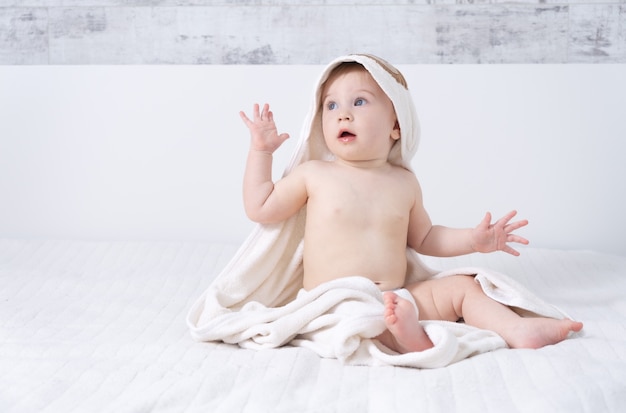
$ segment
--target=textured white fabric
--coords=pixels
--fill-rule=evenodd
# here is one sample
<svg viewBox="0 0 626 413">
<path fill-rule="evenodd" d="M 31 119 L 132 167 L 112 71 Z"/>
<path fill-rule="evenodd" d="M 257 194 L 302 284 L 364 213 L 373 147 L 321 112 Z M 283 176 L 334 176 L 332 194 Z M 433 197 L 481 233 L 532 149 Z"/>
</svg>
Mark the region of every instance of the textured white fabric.
<svg viewBox="0 0 626 413">
<path fill-rule="evenodd" d="M 498 268 L 586 324 L 583 336 L 537 350 L 502 349 L 478 355 L 439 369 L 418 369 L 387 366 L 371 367 L 345 365 L 337 360 L 321 358 L 307 348 L 287 346 L 272 350 L 250 350 L 219 342 L 203 343 L 192 341 L 183 318 L 200 291 L 208 286 L 236 252 L 236 246 L 195 243 L 112 243 L 0 240 L 0 410 L 4 413 L 58 413 L 107 412 L 123 413 L 206 412 L 331 412 L 430 411 L 451 412 L 622 412 L 626 402 L 626 257 L 579 251 L 573 252 L 526 248 L 518 259 L 499 254 L 467 256 L 449 259 L 424 258 L 427 264 L 444 270 L 468 266 Z"/>
</svg>

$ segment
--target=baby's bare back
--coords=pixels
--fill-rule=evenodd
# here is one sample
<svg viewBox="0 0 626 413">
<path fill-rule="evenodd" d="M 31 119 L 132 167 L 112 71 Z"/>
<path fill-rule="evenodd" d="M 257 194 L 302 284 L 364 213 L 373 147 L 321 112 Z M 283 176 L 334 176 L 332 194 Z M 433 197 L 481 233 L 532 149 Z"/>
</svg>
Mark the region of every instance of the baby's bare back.
<svg viewBox="0 0 626 413">
<path fill-rule="evenodd" d="M 411 189 L 409 171 L 396 167 L 383 168 L 372 170 L 351 169 L 345 166 L 325 163 L 313 168 L 314 173 L 307 179 L 309 195 L 305 236 L 304 263 L 304 289 L 310 289 L 324 282 L 347 276 L 364 276 L 377 283 L 382 291 L 402 287 L 406 276 L 406 252 L 409 215 L 415 201 L 414 193 Z"/>
</svg>

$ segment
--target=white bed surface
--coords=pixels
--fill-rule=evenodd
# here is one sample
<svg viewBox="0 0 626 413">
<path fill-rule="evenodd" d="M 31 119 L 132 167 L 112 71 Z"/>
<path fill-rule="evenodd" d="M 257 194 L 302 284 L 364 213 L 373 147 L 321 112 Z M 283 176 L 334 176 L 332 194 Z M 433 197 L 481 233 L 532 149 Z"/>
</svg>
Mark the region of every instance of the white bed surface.
<svg viewBox="0 0 626 413">
<path fill-rule="evenodd" d="M 307 350 L 288 347 L 257 352 L 219 343 L 195 343 L 190 337 L 184 321 L 188 308 L 235 252 L 237 245 L 210 243 L 155 243 L 4 240 L 0 244 L 0 412 L 311 412 L 402 411 L 553 412 L 619 412 L 626 406 L 626 257 L 583 251 L 565 251 L 525 248 L 520 259 L 499 254 L 469 256 L 450 259 L 424 258 L 429 265 L 441 269 L 465 266 L 488 267 L 513 276 L 543 298 L 585 323 L 584 335 L 538 350 L 500 350 L 471 358 L 442 369 L 427 370 L 393 367 L 344 366 L 335 360 L 324 360 Z"/>
</svg>

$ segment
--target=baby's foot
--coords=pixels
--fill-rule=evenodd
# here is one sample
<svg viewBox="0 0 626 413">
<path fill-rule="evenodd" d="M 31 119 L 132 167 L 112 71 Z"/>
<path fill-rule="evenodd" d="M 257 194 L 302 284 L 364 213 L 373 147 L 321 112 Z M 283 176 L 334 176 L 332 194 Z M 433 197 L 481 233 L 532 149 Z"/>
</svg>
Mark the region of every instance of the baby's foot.
<svg viewBox="0 0 626 413">
<path fill-rule="evenodd" d="M 577 332 L 581 330 L 584 325 L 580 322 L 574 321 L 570 319 L 534 318 L 521 318 L 519 325 L 512 330 L 513 339 L 507 340 L 507 344 L 512 348 L 531 348 L 536 349 L 544 346 L 558 343 L 566 339 L 570 332 Z"/>
<path fill-rule="evenodd" d="M 383 297 L 385 306 L 384 316 L 386 325 L 391 336 L 389 344 L 382 340 L 385 345 L 400 353 L 405 353 L 425 350 L 434 346 L 432 342 L 418 321 L 418 316 L 412 303 L 392 292 L 385 292 Z"/>
</svg>

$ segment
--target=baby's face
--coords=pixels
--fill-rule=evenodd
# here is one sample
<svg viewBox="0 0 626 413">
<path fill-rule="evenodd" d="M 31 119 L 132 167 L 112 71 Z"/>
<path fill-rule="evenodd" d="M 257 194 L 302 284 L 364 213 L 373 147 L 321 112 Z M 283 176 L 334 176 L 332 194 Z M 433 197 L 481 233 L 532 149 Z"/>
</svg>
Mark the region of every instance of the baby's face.
<svg viewBox="0 0 626 413">
<path fill-rule="evenodd" d="M 368 72 L 363 69 L 349 71 L 339 75 L 329 81 L 323 91 L 322 98 L 322 127 L 325 141 L 329 149 L 337 158 L 351 162 L 382 161 L 386 162 L 393 143 L 400 138 L 400 132 L 392 102 Z"/>
</svg>

